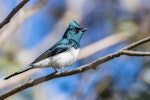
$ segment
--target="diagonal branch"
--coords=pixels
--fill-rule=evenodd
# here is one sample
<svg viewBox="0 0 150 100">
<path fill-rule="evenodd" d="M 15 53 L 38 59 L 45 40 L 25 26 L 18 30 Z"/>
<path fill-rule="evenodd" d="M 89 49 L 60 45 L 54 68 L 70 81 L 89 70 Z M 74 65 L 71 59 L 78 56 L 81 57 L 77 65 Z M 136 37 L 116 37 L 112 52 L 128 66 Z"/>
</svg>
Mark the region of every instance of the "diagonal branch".
<svg viewBox="0 0 150 100">
<path fill-rule="evenodd" d="M 143 44 L 150 41 L 150 36 L 148 37 L 147 37 L 138 41 L 131 44 L 123 48 L 124 50 L 128 50 Z"/>
<path fill-rule="evenodd" d="M 103 63 L 113 59 L 122 55 L 126 55 L 137 56 L 142 55 L 140 56 L 150 56 L 149 53 L 150 52 L 143 53 L 143 55 L 140 53 L 142 52 L 132 52 L 127 50 L 130 49 L 134 47 L 136 47 L 150 41 L 150 37 L 148 37 L 133 43 L 118 51 L 114 53 L 106 55 L 106 56 L 98 58 L 98 59 L 92 62 L 76 68 L 71 70 L 60 72 L 53 73 L 39 78 L 35 79 L 34 80 L 30 79 L 24 84 L 20 86 L 14 87 L 13 89 L 6 92 L 0 95 L 0 99 L 4 99 L 10 96 L 23 90 L 36 85 L 41 83 L 44 82 L 48 81 L 55 78 L 61 77 L 68 76 L 80 73 L 86 71 L 90 69 L 94 69 L 99 65 Z M 6 80 L 5 80 L 6 82 L 8 81 Z"/>
<path fill-rule="evenodd" d="M 12 35 L 25 20 L 34 14 L 45 5 L 48 1 L 49 0 L 38 0 L 35 4 L 24 9 L 21 9 L 19 13 L 15 16 L 11 22 L 9 22 L 9 24 L 1 30 L 0 35 L 0 47 L 6 42 L 7 42 Z"/>
<path fill-rule="evenodd" d="M 14 8 L 13 9 L 9 14 L 0 24 L 0 29 L 9 22 L 14 15 L 26 4 L 29 0 L 24 0 L 22 1 Z"/>
<path fill-rule="evenodd" d="M 80 73 L 86 71 L 90 69 L 95 69 L 97 65 L 98 66 L 100 64 L 112 59 L 121 55 L 121 54 L 120 52 L 116 52 L 118 53 L 111 54 L 98 59 L 90 63 L 76 68 L 71 70 L 61 72 L 53 73 L 43 77 L 38 78 L 34 80 L 31 79 L 24 84 L 13 89 L 8 91 L 8 92 L 3 93 L 5 94 L 0 95 L 0 99 L 4 99 L 18 92 L 30 87 L 34 86 L 43 82 L 45 82 L 52 79 L 60 77 L 68 76 Z"/>
</svg>

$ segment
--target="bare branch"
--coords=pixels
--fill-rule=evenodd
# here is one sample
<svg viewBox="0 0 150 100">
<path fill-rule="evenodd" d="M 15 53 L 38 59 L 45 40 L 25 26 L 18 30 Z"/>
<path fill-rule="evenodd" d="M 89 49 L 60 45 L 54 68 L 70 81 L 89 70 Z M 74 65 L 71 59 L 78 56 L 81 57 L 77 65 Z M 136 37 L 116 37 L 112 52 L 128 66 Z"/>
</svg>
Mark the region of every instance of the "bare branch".
<svg viewBox="0 0 150 100">
<path fill-rule="evenodd" d="M 33 80 L 29 79 L 31 80 L 26 82 L 28 83 L 26 83 L 11 90 L 8 90 L 10 91 L 3 93 L 5 94 L 0 95 L 0 99 L 4 99 L 18 92 L 30 87 L 34 86 L 43 82 L 45 82 L 52 79 L 60 77 L 68 76 L 80 73 L 86 71 L 90 69 L 94 69 L 100 64 L 107 61 L 112 59 L 118 56 L 120 56 L 120 52 L 116 52 L 118 53 L 111 54 L 98 59 L 99 60 L 96 60 L 90 63 L 76 68 L 71 70 L 61 72 L 53 73 L 43 77 Z"/>
<path fill-rule="evenodd" d="M 24 0 L 22 1 L 14 8 L 13 9 L 9 14 L 0 24 L 0 29 L 9 22 L 14 15 L 26 4 L 29 0 Z"/>
<path fill-rule="evenodd" d="M 8 41 L 8 37 L 9 39 L 12 35 L 25 20 L 34 14 L 41 8 L 46 4 L 47 0 L 38 0 L 40 1 L 36 1 L 38 2 L 34 4 L 34 5 L 21 10 L 20 11 L 13 19 L 14 20 L 10 21 L 8 25 L 1 30 L 0 35 L 0 47 L 6 42 Z"/>
<path fill-rule="evenodd" d="M 150 52 L 144 52 L 136 51 L 126 50 L 122 50 L 122 53 L 126 55 L 133 56 L 150 56 Z"/>
<path fill-rule="evenodd" d="M 129 45 L 123 48 L 124 50 L 128 50 L 138 46 L 145 43 L 150 41 L 150 35 L 149 37 L 142 39 Z"/>
<path fill-rule="evenodd" d="M 149 52 L 143 53 L 143 51 L 141 55 L 141 52 L 128 51 L 127 49 L 131 49 L 132 48 L 140 45 L 146 42 L 150 41 L 150 37 L 146 37 L 148 38 L 145 38 L 136 42 L 133 43 L 125 47 L 125 48 L 118 51 L 114 53 L 107 55 L 96 60 L 92 62 L 76 68 L 71 70 L 60 72 L 50 74 L 43 77 L 38 78 L 34 80 L 31 79 L 24 84 L 20 86 L 13 88 L 13 89 L 6 92 L 0 95 L 0 99 L 4 99 L 10 96 L 27 88 L 34 86 L 43 82 L 45 82 L 52 79 L 60 77 L 68 76 L 80 73 L 86 71 L 90 69 L 94 69 L 99 65 L 103 63 L 113 59 L 114 58 L 121 56 L 119 55 L 124 55 L 139 56 L 148 56 L 150 55 Z M 8 81 L 6 80 L 5 80 L 6 82 Z"/>
</svg>

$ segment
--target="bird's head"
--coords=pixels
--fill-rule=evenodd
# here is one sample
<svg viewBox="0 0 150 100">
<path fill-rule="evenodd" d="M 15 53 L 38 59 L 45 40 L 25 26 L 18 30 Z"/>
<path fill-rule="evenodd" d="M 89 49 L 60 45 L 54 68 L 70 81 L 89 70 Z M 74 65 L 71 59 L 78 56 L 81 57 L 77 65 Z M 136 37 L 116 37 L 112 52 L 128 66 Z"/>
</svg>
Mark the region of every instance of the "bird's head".
<svg viewBox="0 0 150 100">
<path fill-rule="evenodd" d="M 77 42 L 79 42 L 81 40 L 83 33 L 88 29 L 86 28 L 82 28 L 76 21 L 72 20 L 70 23 L 68 28 L 67 29 L 67 30 L 64 35 L 63 38 L 72 39 L 76 41 Z"/>
</svg>

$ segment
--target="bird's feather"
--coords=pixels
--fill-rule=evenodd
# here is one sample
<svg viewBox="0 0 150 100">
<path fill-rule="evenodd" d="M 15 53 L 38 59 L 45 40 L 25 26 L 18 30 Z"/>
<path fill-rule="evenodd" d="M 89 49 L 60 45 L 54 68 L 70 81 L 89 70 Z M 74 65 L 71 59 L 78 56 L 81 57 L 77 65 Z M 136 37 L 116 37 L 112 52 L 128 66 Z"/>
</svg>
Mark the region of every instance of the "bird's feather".
<svg viewBox="0 0 150 100">
<path fill-rule="evenodd" d="M 62 40 L 58 42 L 52 47 L 46 51 L 36 59 L 33 63 L 35 63 L 42 60 L 47 58 L 50 57 L 57 55 L 68 50 L 72 47 L 74 47 L 75 48 L 77 44 L 75 41 L 71 40 L 66 40 L 62 39 Z"/>
<path fill-rule="evenodd" d="M 31 65 L 30 65 L 26 67 L 10 75 L 4 78 L 4 80 L 9 79 L 9 78 L 19 74 L 27 71 L 33 68 L 32 67 Z"/>
</svg>

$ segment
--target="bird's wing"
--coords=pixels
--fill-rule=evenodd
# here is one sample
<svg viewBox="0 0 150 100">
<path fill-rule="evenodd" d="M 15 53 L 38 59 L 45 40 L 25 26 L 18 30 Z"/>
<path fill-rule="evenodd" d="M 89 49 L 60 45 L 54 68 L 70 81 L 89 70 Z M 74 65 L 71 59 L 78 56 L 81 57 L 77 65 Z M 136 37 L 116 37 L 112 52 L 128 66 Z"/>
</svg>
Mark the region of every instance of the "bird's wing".
<svg viewBox="0 0 150 100">
<path fill-rule="evenodd" d="M 38 57 L 31 63 L 34 63 L 40 61 L 46 58 L 48 58 L 49 55 L 51 55 L 51 51 L 49 50 L 46 51 Z"/>
<path fill-rule="evenodd" d="M 72 47 L 73 43 L 68 42 L 68 43 L 63 44 L 59 42 L 59 43 L 56 44 L 51 48 L 46 51 L 37 58 L 33 63 L 40 61 L 47 58 L 58 54 L 66 51 Z"/>
</svg>

